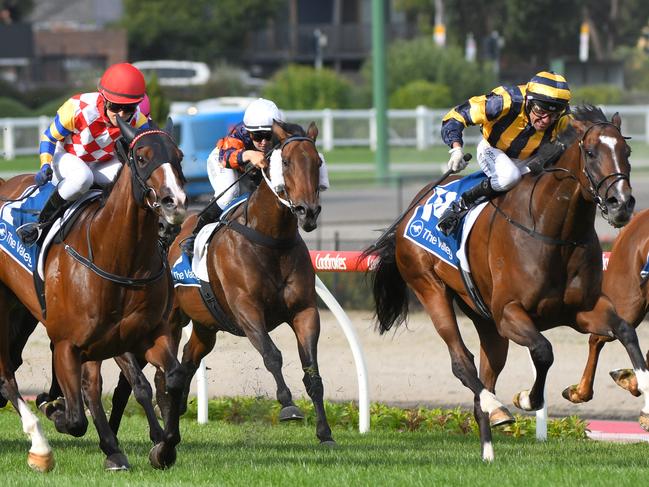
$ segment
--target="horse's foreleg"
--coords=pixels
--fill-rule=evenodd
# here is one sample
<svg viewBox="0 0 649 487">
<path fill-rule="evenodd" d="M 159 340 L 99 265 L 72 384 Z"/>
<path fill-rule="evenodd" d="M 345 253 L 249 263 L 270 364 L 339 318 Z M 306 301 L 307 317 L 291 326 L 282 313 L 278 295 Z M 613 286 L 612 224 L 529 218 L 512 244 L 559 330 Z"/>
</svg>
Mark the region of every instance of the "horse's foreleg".
<svg viewBox="0 0 649 487">
<path fill-rule="evenodd" d="M 170 336 L 163 334 L 156 338 L 152 347 L 146 350 L 144 356 L 145 360 L 157 368 L 164 371 L 164 391 L 158 390 L 158 394 L 163 393 L 169 407 L 163 412 L 164 427 L 164 441 L 156 444 L 150 451 L 149 458 L 153 467 L 163 469 L 172 466 L 176 460 L 176 445 L 180 442 L 179 419 L 182 394 L 186 379 L 186 374 L 173 353 L 174 347 Z"/>
<path fill-rule="evenodd" d="M 181 365 L 186 375 L 186 381 L 184 385 L 180 411 L 183 415 L 186 410 L 188 397 L 192 379 L 202 360 L 214 347 L 216 339 L 216 331 L 210 329 L 198 322 L 194 322 L 192 328 L 192 333 L 187 343 L 185 344 L 181 361 Z"/>
<path fill-rule="evenodd" d="M 602 296 L 591 311 L 577 314 L 576 322 L 579 327 L 591 333 L 617 338 L 625 348 L 631 360 L 637 382 L 637 389 L 644 395 L 645 401 L 639 420 L 641 425 L 644 429 L 649 430 L 649 372 L 643 355 L 640 349 L 635 329 L 617 315 L 613 306 L 608 299 Z"/>
<path fill-rule="evenodd" d="M 84 435 L 87 430 L 88 423 L 83 406 L 81 391 L 81 362 L 78 350 L 73 345 L 66 341 L 62 341 L 55 344 L 54 351 L 54 369 L 65 398 L 65 411 L 57 410 L 52 413 L 50 418 L 54 423 L 57 431 L 79 437 Z"/>
<path fill-rule="evenodd" d="M 611 341 L 613 338 L 591 334 L 589 338 L 589 353 L 584 371 L 579 384 L 567 387 L 562 393 L 563 397 L 575 404 L 590 401 L 593 396 L 593 387 L 599 356 L 606 342 Z"/>
<path fill-rule="evenodd" d="M 99 437 L 99 446 L 106 456 L 104 464 L 105 469 L 110 471 L 123 470 L 128 470 L 130 467 L 126 456 L 121 452 L 116 435 L 113 431 L 108 423 L 101 399 L 102 384 L 101 369 L 101 362 L 94 361 L 92 362 L 84 362 L 82 370 L 82 390 L 86 404 L 90 411 L 96 429 Z"/>
<path fill-rule="evenodd" d="M 298 350 L 304 373 L 303 382 L 307 392 L 313 402 L 317 418 L 316 435 L 322 443 L 331 444 L 335 443 L 332 437 L 330 427 L 327 421 L 323 400 L 324 390 L 322 379 L 319 373 L 317 358 L 317 346 L 320 330 L 320 323 L 318 309 L 314 306 L 296 314 L 292 324 L 298 343 Z"/>
<path fill-rule="evenodd" d="M 132 390 L 137 401 L 144 410 L 149 426 L 151 441 L 156 444 L 164 440 L 164 432 L 157 419 L 153 405 L 153 392 L 150 384 L 142 372 L 143 364 L 139 362 L 133 354 L 127 353 L 114 358 L 121 370 L 120 380 L 113 396 L 113 408 L 111 411 L 110 426 L 116 436 L 119 428 L 119 424 L 131 391 Z"/>
<path fill-rule="evenodd" d="M 482 456 L 484 461 L 493 461 L 494 455 L 491 430 L 488 417 L 493 412 L 504 407 L 494 394 L 488 390 L 479 378 L 472 355 L 464 343 L 459 330 L 451 299 L 444 285 L 440 280 L 424 277 L 409 283 L 412 288 L 429 315 L 438 333 L 447 345 L 451 359 L 452 372 L 463 384 L 473 392 L 475 402 L 484 414 L 475 414 L 479 425 Z"/>
<path fill-rule="evenodd" d="M 536 371 L 536 378 L 531 390 L 518 393 L 514 396 L 513 402 L 518 407 L 527 411 L 534 411 L 542 408 L 544 404 L 544 391 L 548 371 L 554 360 L 552 347 L 549 341 L 540 333 L 527 313 L 519 303 L 512 302 L 506 305 L 503 309 L 502 317 L 497 327 L 501 335 L 528 349 Z"/>
</svg>

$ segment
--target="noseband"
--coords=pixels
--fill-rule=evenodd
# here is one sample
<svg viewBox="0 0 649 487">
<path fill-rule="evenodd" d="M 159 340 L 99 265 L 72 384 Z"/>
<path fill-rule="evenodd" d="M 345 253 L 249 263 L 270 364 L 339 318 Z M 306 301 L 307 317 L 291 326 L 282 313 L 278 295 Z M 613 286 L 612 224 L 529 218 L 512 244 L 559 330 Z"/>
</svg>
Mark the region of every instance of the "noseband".
<svg viewBox="0 0 649 487">
<path fill-rule="evenodd" d="M 286 198 L 282 198 L 275 189 L 272 184 L 265 171 L 261 170 L 262 174 L 268 186 L 282 204 L 289 208 L 292 214 L 296 215 L 296 205 L 291 200 L 286 188 L 284 186 L 283 192 L 286 196 Z M 278 149 L 283 153 L 284 148 L 292 142 L 309 141 L 315 148 L 315 144 L 314 140 L 306 136 L 290 136 L 281 143 L 273 147 L 268 153 L 269 154 Z M 282 163 L 285 159 L 282 156 Z"/>
<path fill-rule="evenodd" d="M 129 145 L 129 150 L 126 159 L 131 171 L 133 195 L 136 202 L 142 207 L 146 206 L 156 213 L 160 207 L 155 189 L 148 185 L 147 182 L 153 172 L 159 167 L 168 161 L 152 161 L 143 168 L 139 168 L 135 160 L 136 143 L 142 138 L 148 135 L 160 134 L 166 136 L 177 147 L 171 136 L 165 131 L 157 129 L 152 129 L 143 131 L 135 136 Z M 170 164 L 176 169 L 181 179 L 185 180 L 181 168 L 179 161 L 170 161 Z M 150 201 L 150 196 L 153 196 L 153 202 Z"/>
<path fill-rule="evenodd" d="M 608 210 L 604 202 L 607 198 L 610 190 L 618 181 L 629 181 L 629 175 L 620 172 L 612 173 L 603 177 L 598 181 L 596 181 L 588 167 L 587 160 L 587 155 L 583 144 L 586 137 L 590 130 L 597 126 L 612 126 L 621 134 L 619 127 L 612 123 L 607 121 L 595 123 L 587 128 L 579 143 L 581 157 L 584 162 L 583 171 L 589 182 L 589 186 L 588 190 L 603 215 L 607 214 Z M 599 195 L 599 191 L 603 184 L 612 177 L 613 179 L 606 187 L 604 198 Z"/>
</svg>

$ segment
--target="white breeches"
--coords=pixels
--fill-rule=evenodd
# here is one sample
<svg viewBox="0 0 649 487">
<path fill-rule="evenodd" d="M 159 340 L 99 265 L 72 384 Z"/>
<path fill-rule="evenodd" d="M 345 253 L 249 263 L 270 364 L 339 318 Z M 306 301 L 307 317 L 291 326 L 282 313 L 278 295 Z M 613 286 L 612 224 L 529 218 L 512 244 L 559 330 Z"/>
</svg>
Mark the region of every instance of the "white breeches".
<svg viewBox="0 0 649 487">
<path fill-rule="evenodd" d="M 523 160 L 512 159 L 501 150 L 493 147 L 484 139 L 477 145 L 477 157 L 478 163 L 481 169 L 490 179 L 492 187 L 497 191 L 507 191 L 517 184 L 520 180 L 523 174 L 530 172 Z"/>
<path fill-rule="evenodd" d="M 219 157 L 219 151 L 216 147 L 207 158 L 207 171 L 209 180 L 214 190 L 215 197 L 221 195 L 216 201 L 220 208 L 225 208 L 226 205 L 240 194 L 239 183 L 234 184 L 239 175 L 236 170 L 222 167 Z M 230 188 L 226 190 L 230 186 Z"/>
<path fill-rule="evenodd" d="M 57 185 L 58 192 L 62 198 L 68 201 L 75 201 L 89 190 L 93 183 L 103 186 L 111 184 L 115 179 L 123 164 L 115 157 L 109 161 L 105 162 L 86 163 L 79 158 L 72 154 L 65 152 L 61 146 L 57 146 L 52 162 L 53 176 L 53 183 Z"/>
</svg>

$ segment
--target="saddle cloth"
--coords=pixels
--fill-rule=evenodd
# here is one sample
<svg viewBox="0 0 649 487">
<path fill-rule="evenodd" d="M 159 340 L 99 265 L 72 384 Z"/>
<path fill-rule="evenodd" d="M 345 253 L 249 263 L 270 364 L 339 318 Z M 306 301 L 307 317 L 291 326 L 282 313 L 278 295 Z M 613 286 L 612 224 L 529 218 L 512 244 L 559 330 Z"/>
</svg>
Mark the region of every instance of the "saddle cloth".
<svg viewBox="0 0 649 487">
<path fill-rule="evenodd" d="M 467 214 L 460 224 L 460 229 L 448 236 L 444 235 L 437 227 L 438 220 L 453 201 L 457 201 L 463 192 L 479 183 L 486 175 L 480 171 L 443 185 L 437 186 L 432 193 L 413 213 L 405 228 L 404 237 L 435 255 L 455 268 L 461 268 L 469 272 L 468 264 L 464 250 L 464 245 L 479 214 L 485 206 L 486 202 L 475 207 Z"/>
<path fill-rule="evenodd" d="M 20 196 L 17 201 L 4 203 L 0 209 L 0 249 L 6 253 L 23 268 L 32 275 L 36 267 L 40 279 L 44 279 L 44 258 L 47 254 L 47 249 L 53 241 L 57 233 L 74 214 L 88 202 L 101 196 L 102 191 L 94 190 L 85 194 L 71 205 L 51 226 L 42 244 L 38 243 L 26 248 L 16 234 L 16 229 L 24 224 L 37 221 L 41 210 L 55 189 L 54 184 L 48 183 L 40 188 L 33 185 L 26 188 Z"/>
<path fill-rule="evenodd" d="M 183 251 L 172 267 L 172 275 L 174 282 L 174 287 L 183 286 L 189 286 L 200 287 L 200 281 L 209 282 L 207 271 L 206 257 L 208 244 L 214 232 L 226 222 L 226 217 L 232 213 L 232 211 L 247 200 L 250 194 L 246 193 L 234 199 L 226 206 L 221 215 L 218 222 L 205 225 L 199 232 L 195 239 L 194 246 L 194 255 L 193 259 L 187 256 Z"/>
</svg>

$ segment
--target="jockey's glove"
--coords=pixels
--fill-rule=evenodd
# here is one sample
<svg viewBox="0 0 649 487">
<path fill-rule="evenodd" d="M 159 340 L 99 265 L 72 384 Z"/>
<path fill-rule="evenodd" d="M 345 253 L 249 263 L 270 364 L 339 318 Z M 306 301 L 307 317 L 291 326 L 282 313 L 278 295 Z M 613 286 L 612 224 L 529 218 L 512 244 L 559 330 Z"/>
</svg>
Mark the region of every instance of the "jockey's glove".
<svg viewBox="0 0 649 487">
<path fill-rule="evenodd" d="M 449 150 L 450 157 L 448 163 L 448 169 L 456 173 L 461 171 L 467 167 L 468 161 L 463 159 L 464 153 L 463 155 L 462 147 L 455 147 Z"/>
<path fill-rule="evenodd" d="M 44 164 L 34 178 L 36 183 L 39 187 L 44 185 L 52 179 L 53 172 L 50 164 Z"/>
</svg>

